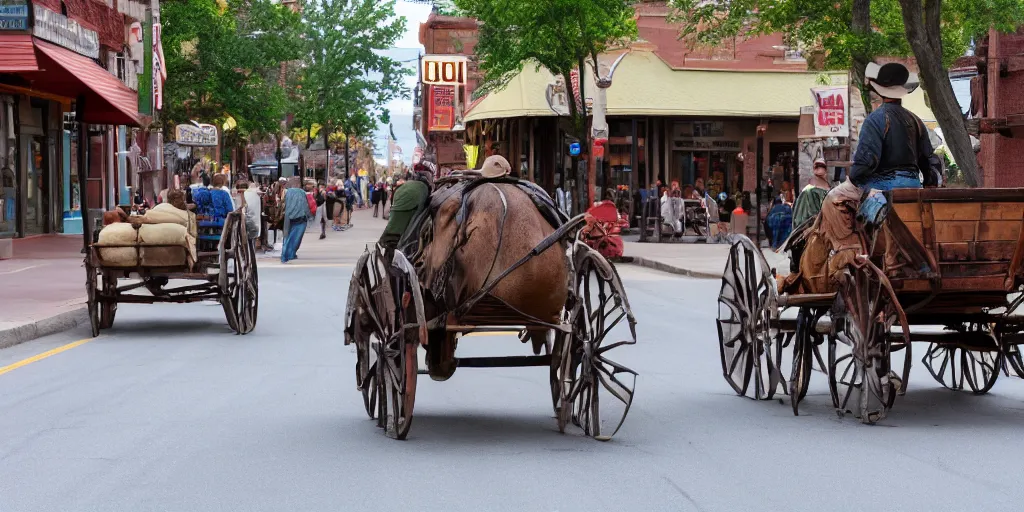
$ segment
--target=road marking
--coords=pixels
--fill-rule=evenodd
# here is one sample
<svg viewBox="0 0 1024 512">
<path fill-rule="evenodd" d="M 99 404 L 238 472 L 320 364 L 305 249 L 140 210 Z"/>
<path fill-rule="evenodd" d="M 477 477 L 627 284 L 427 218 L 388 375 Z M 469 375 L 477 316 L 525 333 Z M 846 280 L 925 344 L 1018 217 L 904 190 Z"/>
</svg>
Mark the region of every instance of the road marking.
<svg viewBox="0 0 1024 512">
<path fill-rule="evenodd" d="M 496 332 L 474 332 L 465 334 L 460 337 L 470 337 L 493 336 L 518 336 L 519 331 L 498 331 Z"/>
<path fill-rule="evenodd" d="M 39 267 L 45 266 L 45 264 L 40 264 L 38 265 L 33 265 L 17 269 L 6 271 L 0 272 L 0 275 L 8 275 L 17 273 Z"/>
<path fill-rule="evenodd" d="M 6 366 L 0 368 L 0 375 L 4 374 L 27 365 L 47 358 L 52 356 L 74 348 L 93 340 L 97 338 L 87 338 L 64 345 Z"/>
</svg>

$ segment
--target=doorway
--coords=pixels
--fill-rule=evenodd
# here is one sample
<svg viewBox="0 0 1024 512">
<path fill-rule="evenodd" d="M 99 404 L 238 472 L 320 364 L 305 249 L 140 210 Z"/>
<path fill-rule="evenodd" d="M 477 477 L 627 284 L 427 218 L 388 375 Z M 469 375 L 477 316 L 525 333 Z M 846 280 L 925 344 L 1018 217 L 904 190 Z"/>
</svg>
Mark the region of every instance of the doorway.
<svg viewBox="0 0 1024 512">
<path fill-rule="evenodd" d="M 50 192 L 51 188 L 46 151 L 45 138 L 41 136 L 33 136 L 27 141 L 28 147 L 27 178 L 25 190 L 26 194 L 25 231 L 26 236 L 46 233 L 50 232 Z"/>
</svg>

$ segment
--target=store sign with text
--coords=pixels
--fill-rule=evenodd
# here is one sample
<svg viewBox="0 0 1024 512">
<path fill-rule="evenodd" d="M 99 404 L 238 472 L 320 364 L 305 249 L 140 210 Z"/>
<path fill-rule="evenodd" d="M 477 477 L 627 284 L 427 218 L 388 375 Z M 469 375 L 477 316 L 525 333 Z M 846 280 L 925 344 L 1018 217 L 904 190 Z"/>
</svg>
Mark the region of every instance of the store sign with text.
<svg viewBox="0 0 1024 512">
<path fill-rule="evenodd" d="M 732 140 L 685 139 L 678 139 L 673 141 L 673 149 L 684 151 L 721 151 L 740 152 L 740 141 Z"/>
<path fill-rule="evenodd" d="M 422 83 L 433 85 L 465 85 L 467 80 L 468 70 L 468 59 L 464 56 L 440 55 L 427 55 L 422 57 L 421 72 Z"/>
<path fill-rule="evenodd" d="M 176 141 L 179 146 L 199 147 L 216 147 L 218 143 L 218 133 L 215 126 L 207 124 L 199 124 L 198 126 L 191 124 L 181 124 L 176 126 L 175 131 L 175 137 Z"/>
<path fill-rule="evenodd" d="M 454 121 L 454 100 L 455 88 L 448 86 L 430 86 L 430 116 L 428 122 L 428 131 L 451 131 Z"/>
<path fill-rule="evenodd" d="M 82 55 L 95 59 L 99 57 L 99 42 L 97 32 L 88 29 L 63 15 L 34 4 L 33 12 L 34 16 L 33 34 L 37 37 L 71 50 Z"/>
<path fill-rule="evenodd" d="M 849 90 L 847 86 L 821 87 L 811 89 L 814 100 L 814 131 L 816 137 L 849 137 L 849 120 L 847 110 Z"/>
<path fill-rule="evenodd" d="M 28 0 L 0 0 L 0 30 L 12 30 L 23 31 L 28 29 L 29 11 Z"/>
</svg>

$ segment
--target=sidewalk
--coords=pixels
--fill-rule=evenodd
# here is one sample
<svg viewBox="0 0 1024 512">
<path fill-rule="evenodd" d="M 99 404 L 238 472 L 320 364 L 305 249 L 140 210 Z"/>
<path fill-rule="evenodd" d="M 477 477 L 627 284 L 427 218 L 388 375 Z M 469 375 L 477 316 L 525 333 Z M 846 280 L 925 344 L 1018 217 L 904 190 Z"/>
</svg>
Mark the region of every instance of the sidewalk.
<svg viewBox="0 0 1024 512">
<path fill-rule="evenodd" d="M 14 258 L 0 261 L 0 348 L 5 348 L 15 344 L 71 328 L 88 321 L 85 306 L 85 274 L 83 266 L 84 256 L 81 252 L 83 240 L 81 235 L 53 235 L 14 240 Z"/>
<path fill-rule="evenodd" d="M 299 258 L 283 265 L 280 260 L 280 251 L 274 251 L 266 254 L 258 252 L 258 263 L 260 267 L 275 267 L 352 266 L 364 251 L 366 246 L 378 240 L 387 222 L 382 217 L 374 218 L 372 209 L 354 210 L 352 222 L 353 227 L 345 231 L 333 231 L 329 220 L 326 233 L 327 239 L 319 240 L 320 225 L 310 223 L 297 254 Z M 284 233 L 279 231 L 277 239 L 279 243 L 283 241 Z M 273 241 L 273 232 L 268 240 Z"/>
<path fill-rule="evenodd" d="M 624 259 L 632 258 L 633 264 L 665 272 L 697 278 L 718 279 L 722 277 L 731 245 L 725 243 L 711 244 L 699 242 L 679 242 L 641 243 L 636 241 L 637 237 L 625 237 Z M 777 270 L 778 275 L 787 275 L 789 271 L 789 258 L 783 255 L 764 248 L 763 253 L 769 265 Z"/>
</svg>

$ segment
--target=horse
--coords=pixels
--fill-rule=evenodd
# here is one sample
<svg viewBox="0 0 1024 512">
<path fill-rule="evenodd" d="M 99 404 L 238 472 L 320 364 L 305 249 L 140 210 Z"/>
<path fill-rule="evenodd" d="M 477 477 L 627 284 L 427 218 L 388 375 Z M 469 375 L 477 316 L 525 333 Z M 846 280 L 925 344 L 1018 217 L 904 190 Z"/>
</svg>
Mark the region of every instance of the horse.
<svg viewBox="0 0 1024 512">
<path fill-rule="evenodd" d="M 503 181 L 480 184 L 464 195 L 457 191 L 441 201 L 432 216 L 432 239 L 423 247 L 421 256 L 414 262 L 420 284 L 424 289 L 426 318 L 431 318 L 445 311 L 452 312 L 487 286 L 502 273 L 526 256 L 556 229 L 542 214 L 527 192 L 512 182 Z M 493 299 L 479 302 L 462 316 L 479 318 L 478 324 L 484 325 L 496 314 L 508 319 L 510 313 L 532 325 L 521 337 L 523 342 L 532 341 L 535 356 L 545 349 L 550 353 L 549 329 L 542 324 L 559 324 L 568 293 L 570 269 L 566 241 L 560 241 L 531 258 L 498 281 L 488 293 L 503 304 L 495 308 Z M 443 327 L 428 333 L 428 371 L 433 380 L 447 380 L 458 366 L 455 358 L 456 334 L 447 332 Z M 443 188 L 434 195 L 445 193 Z"/>
</svg>

